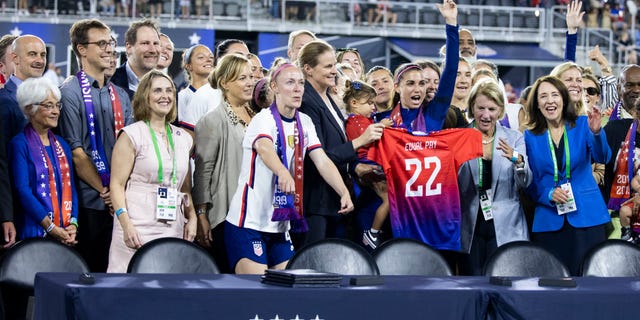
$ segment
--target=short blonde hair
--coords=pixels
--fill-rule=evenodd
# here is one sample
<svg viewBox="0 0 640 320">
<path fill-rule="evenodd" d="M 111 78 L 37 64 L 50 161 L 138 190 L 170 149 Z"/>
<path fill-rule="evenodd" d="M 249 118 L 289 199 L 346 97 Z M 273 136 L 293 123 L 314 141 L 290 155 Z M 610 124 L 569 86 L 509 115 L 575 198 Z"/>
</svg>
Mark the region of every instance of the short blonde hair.
<svg viewBox="0 0 640 320">
<path fill-rule="evenodd" d="M 553 76 L 560 79 L 560 76 L 565 72 L 570 69 L 574 68 L 577 69 L 582 75 L 582 68 L 577 64 L 573 62 L 565 62 L 553 68 L 549 75 Z"/>
<path fill-rule="evenodd" d="M 503 92 L 496 81 L 490 78 L 486 78 L 488 79 L 483 79 L 476 83 L 472 88 L 467 100 L 468 109 L 467 112 L 469 117 L 472 118 L 474 117 L 474 112 L 475 102 L 478 96 L 482 95 L 486 97 L 496 104 L 500 109 L 500 114 L 498 118 L 501 119 L 504 117 L 505 112 L 504 97 Z"/>
<path fill-rule="evenodd" d="M 307 35 L 314 39 L 317 39 L 314 33 L 310 31 L 305 29 L 300 29 L 302 30 L 297 30 L 292 32 L 289 34 L 288 43 L 288 48 L 291 48 L 296 38 L 301 35 Z"/>
<path fill-rule="evenodd" d="M 250 65 L 250 61 L 245 57 L 241 55 L 237 54 L 227 54 L 221 58 L 219 62 L 216 66 L 214 73 L 213 81 L 211 84 L 213 88 L 220 89 L 225 95 L 225 89 L 221 87 L 220 83 L 227 83 L 238 79 L 243 70 L 246 66 Z"/>
<path fill-rule="evenodd" d="M 476 84 L 479 80 L 483 80 L 480 77 L 484 76 L 493 80 L 497 82 L 497 78 L 493 72 L 487 69 L 478 69 L 473 72 L 471 77 L 471 81 L 472 85 Z"/>
<path fill-rule="evenodd" d="M 132 101 L 134 117 L 135 121 L 146 121 L 150 119 L 151 115 L 151 109 L 149 101 L 149 96 L 151 92 L 152 83 L 155 78 L 163 78 L 167 79 L 175 93 L 175 87 L 171 78 L 162 72 L 156 69 L 153 69 L 144 75 L 140 80 L 137 91 L 135 93 Z M 172 100 L 172 104 L 170 112 L 165 117 L 165 122 L 172 122 L 177 118 L 176 97 L 174 96 Z"/>
</svg>

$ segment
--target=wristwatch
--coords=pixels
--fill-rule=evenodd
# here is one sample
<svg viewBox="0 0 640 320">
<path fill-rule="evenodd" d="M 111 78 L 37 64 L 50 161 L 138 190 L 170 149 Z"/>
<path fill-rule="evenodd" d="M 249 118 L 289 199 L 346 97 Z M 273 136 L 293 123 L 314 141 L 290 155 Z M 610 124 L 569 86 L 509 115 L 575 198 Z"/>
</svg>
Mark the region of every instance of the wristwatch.
<svg viewBox="0 0 640 320">
<path fill-rule="evenodd" d="M 204 213 L 206 213 L 206 209 L 202 208 L 196 210 L 196 215 L 206 214 Z"/>
</svg>

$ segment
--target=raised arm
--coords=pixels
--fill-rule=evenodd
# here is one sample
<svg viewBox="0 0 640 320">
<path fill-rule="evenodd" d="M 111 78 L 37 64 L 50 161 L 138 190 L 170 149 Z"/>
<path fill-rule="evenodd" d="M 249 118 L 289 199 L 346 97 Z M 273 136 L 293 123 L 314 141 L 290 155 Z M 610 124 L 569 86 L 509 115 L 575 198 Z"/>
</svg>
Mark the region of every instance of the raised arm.
<svg viewBox="0 0 640 320">
<path fill-rule="evenodd" d="M 566 18 L 567 30 L 565 50 L 565 61 L 575 61 L 577 41 L 577 33 L 580 26 L 582 22 L 584 11 L 581 11 L 582 7 L 582 1 L 573 0 L 567 5 Z"/>
<path fill-rule="evenodd" d="M 601 76 L 599 79 L 599 83 L 601 87 L 601 91 L 602 105 L 603 109 L 613 108 L 618 101 L 617 78 L 613 74 L 612 69 L 607 58 L 601 51 L 598 44 L 593 49 L 589 51 L 589 58 L 594 61 L 599 65 L 601 72 Z"/>
<path fill-rule="evenodd" d="M 446 44 L 445 63 L 437 90 L 433 100 L 424 109 L 425 122 L 428 131 L 441 130 L 449 108 L 454 89 L 457 74 L 459 58 L 459 32 L 457 24 L 457 5 L 452 1 L 445 0 L 442 5 L 438 4 L 438 8 L 445 19 L 447 23 L 445 27 L 446 31 Z"/>
<path fill-rule="evenodd" d="M 457 16 L 458 14 L 457 7 L 456 3 L 452 0 L 443 0 L 443 4 L 436 4 L 437 7 L 441 14 L 445 19 L 446 24 L 453 26 L 457 26 Z"/>
</svg>

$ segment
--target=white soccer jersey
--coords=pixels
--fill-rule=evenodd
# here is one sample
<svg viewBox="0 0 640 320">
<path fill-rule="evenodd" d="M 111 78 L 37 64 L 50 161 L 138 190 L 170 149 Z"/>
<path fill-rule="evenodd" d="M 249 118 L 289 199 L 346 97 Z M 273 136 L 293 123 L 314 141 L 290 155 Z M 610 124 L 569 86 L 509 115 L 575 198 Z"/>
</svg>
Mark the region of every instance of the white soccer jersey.
<svg viewBox="0 0 640 320">
<path fill-rule="evenodd" d="M 277 138 L 277 126 L 269 108 L 263 110 L 254 117 L 248 127 L 243 142 L 243 160 L 237 188 L 230 206 L 226 220 L 237 226 L 264 232 L 277 233 L 288 231 L 289 227 L 289 221 L 272 222 L 271 218 L 273 213 L 273 200 L 275 189 L 275 175 L 264 163 L 253 148 L 254 142 L 259 139 L 270 139 L 274 144 L 275 151 Z M 311 120 L 307 115 L 300 113 L 300 118 L 304 134 L 303 154 L 321 147 L 315 128 Z M 294 139 L 294 129 L 295 121 L 283 118 L 283 127 L 287 144 L 287 159 L 290 171 L 293 171 Z"/>
<path fill-rule="evenodd" d="M 196 89 L 190 85 L 188 87 L 181 90 L 178 94 L 178 120 L 181 126 L 189 129 L 193 131 L 196 124 L 188 123 L 182 120 L 185 118 L 189 119 L 189 110 L 192 98 L 195 96 Z"/>
<path fill-rule="evenodd" d="M 191 98 L 190 102 L 187 108 L 183 108 L 184 112 L 180 116 L 179 120 L 183 126 L 185 125 L 194 127 L 202 117 L 219 106 L 222 101 L 222 93 L 220 89 L 213 89 L 208 83 L 198 89 Z"/>
</svg>

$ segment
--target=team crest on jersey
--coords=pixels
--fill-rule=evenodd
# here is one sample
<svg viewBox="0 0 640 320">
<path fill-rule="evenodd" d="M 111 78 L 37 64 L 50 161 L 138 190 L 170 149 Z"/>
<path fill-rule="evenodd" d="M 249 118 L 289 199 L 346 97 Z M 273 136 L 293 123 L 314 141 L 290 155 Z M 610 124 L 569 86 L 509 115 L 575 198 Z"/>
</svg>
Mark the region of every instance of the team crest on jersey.
<svg viewBox="0 0 640 320">
<path fill-rule="evenodd" d="M 253 251 L 256 256 L 262 256 L 263 252 L 263 247 L 261 242 L 257 241 L 256 241 L 254 242 L 253 243 Z"/>
<path fill-rule="evenodd" d="M 295 147 L 296 139 L 297 141 L 297 136 L 293 135 L 289 135 L 287 138 L 288 147 L 292 149 Z"/>
<path fill-rule="evenodd" d="M 293 149 L 295 147 L 295 143 L 297 143 L 298 136 L 290 135 L 287 138 L 287 143 L 289 148 Z M 308 140 L 308 135 L 305 131 L 304 133 L 305 145 L 304 145 L 306 148 Z"/>
</svg>

